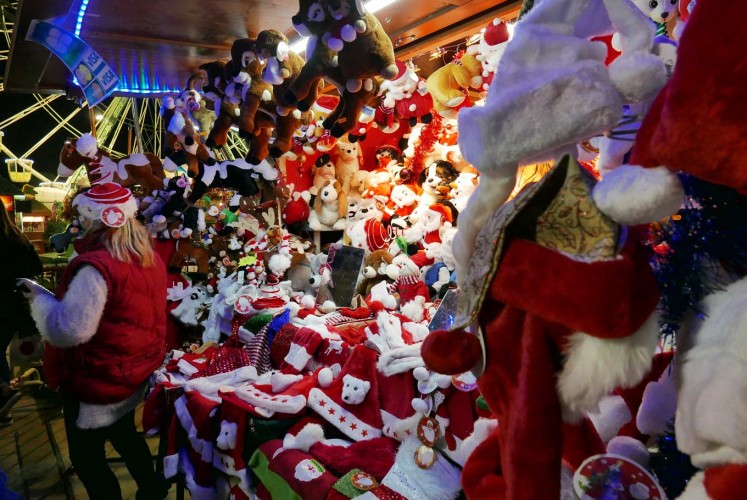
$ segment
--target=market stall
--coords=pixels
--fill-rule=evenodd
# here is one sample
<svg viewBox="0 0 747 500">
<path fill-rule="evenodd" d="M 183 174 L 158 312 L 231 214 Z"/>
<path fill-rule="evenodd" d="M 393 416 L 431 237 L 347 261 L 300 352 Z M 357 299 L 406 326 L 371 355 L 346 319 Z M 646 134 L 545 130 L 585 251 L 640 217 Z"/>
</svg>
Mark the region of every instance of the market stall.
<svg viewBox="0 0 747 500">
<path fill-rule="evenodd" d="M 719 374 L 704 364 L 744 355 L 737 309 L 747 261 L 744 251 L 744 180 L 729 158 L 692 149 L 692 141 L 743 150 L 725 129 L 744 129 L 715 104 L 706 111 L 690 81 L 707 70 L 722 84 L 744 80 L 744 56 L 729 50 L 704 56 L 702 48 L 744 37 L 717 10 L 727 9 L 735 20 L 745 9 L 717 1 L 697 3 L 566 0 L 503 2 L 435 2 L 432 32 L 408 30 L 396 1 L 299 1 L 259 17 L 269 23 L 219 42 L 201 44 L 200 57 L 184 56 L 191 42 L 169 48 L 192 66 L 142 60 L 142 85 L 159 74 L 163 133 L 163 155 L 141 152 L 115 158 L 91 132 L 67 140 L 60 154 L 59 175 L 68 176 L 83 166 L 93 187 L 112 182 L 131 187 L 138 198 L 138 215 L 169 268 L 167 359 L 152 376 L 143 416 L 143 428 L 162 437 L 158 465 L 166 478 L 182 479 L 192 498 L 571 498 L 673 498 L 701 487 L 705 498 L 725 498 L 745 485 L 744 407 L 726 397 L 741 390 L 741 363 Z M 99 16 L 87 36 L 113 69 L 129 57 L 111 47 L 117 36 L 127 53 L 154 42 L 146 36 L 109 33 L 111 18 Z M 127 68 L 114 70 L 122 95 L 141 90 L 127 85 Z M 33 83 L 11 67 L 10 83 L 20 88 Z M 226 147 L 243 140 L 246 153 L 239 158 Z M 729 423 L 714 414 L 721 405 L 732 410 Z M 729 95 L 741 104 L 745 90 L 729 87 Z M 106 75 L 96 73 L 86 85 L 104 85 Z M 42 73 L 47 82 L 59 77 L 54 67 Z M 450 15 L 463 15 L 455 25 L 443 24 Z M 28 12 L 19 19 L 36 30 Z"/>
</svg>

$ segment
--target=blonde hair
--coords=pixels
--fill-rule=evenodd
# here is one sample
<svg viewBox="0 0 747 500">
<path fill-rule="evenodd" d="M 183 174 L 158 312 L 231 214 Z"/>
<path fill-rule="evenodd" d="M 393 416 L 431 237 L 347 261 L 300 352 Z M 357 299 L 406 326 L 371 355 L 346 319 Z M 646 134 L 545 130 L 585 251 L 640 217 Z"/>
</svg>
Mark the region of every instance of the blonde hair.
<svg viewBox="0 0 747 500">
<path fill-rule="evenodd" d="M 115 259 L 127 263 L 132 263 L 134 259 L 142 267 L 150 267 L 154 265 L 155 260 L 151 236 L 145 227 L 137 220 L 129 217 L 123 226 L 116 228 L 107 226 L 99 220 L 92 221 L 86 232 L 86 236 L 101 233 L 101 240 L 106 248 Z"/>
</svg>

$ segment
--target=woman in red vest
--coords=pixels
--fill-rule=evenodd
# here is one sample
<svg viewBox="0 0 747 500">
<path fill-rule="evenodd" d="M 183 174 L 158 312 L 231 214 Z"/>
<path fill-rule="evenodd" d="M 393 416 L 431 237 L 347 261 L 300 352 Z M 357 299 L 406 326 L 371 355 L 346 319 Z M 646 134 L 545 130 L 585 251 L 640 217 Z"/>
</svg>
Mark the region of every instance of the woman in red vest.
<svg viewBox="0 0 747 500">
<path fill-rule="evenodd" d="M 59 388 L 64 397 L 64 416 L 71 460 L 91 499 L 121 499 L 119 483 L 105 461 L 105 441 L 109 440 L 122 457 L 138 486 L 137 498 L 165 498 L 168 488 L 157 480 L 150 451 L 143 437 L 137 433 L 134 421 L 134 409 L 142 399 L 144 387 L 150 374 L 163 363 L 165 352 L 166 267 L 153 251 L 150 234 L 135 218 L 137 204 L 130 191 L 113 182 L 96 186 L 75 198 L 73 205 L 77 207 L 85 234 L 75 245 L 77 256 L 70 262 L 55 296 L 30 280 L 21 280 L 18 285 L 27 287 L 25 294 L 31 302 L 33 316 L 47 343 L 44 364 L 45 379 L 50 386 Z"/>
</svg>

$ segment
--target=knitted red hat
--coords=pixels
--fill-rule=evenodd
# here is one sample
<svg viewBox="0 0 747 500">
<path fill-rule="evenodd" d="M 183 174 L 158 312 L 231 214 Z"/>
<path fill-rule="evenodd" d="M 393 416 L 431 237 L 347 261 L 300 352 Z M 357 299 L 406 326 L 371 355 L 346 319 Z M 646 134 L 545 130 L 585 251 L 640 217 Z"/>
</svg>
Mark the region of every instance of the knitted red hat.
<svg viewBox="0 0 747 500">
<path fill-rule="evenodd" d="M 307 405 L 353 440 L 358 441 L 376 438 L 382 435 L 382 422 L 379 404 L 379 397 L 376 370 L 376 352 L 361 345 L 357 345 L 339 375 L 327 389 L 314 388 L 309 393 Z"/>
<path fill-rule="evenodd" d="M 366 237 L 367 246 L 372 251 L 384 249 L 388 247 L 388 232 L 380 220 L 372 218 L 365 220 L 364 226 Z"/>
<path fill-rule="evenodd" d="M 309 328 L 303 327 L 296 332 L 291 343 L 290 348 L 283 361 L 282 369 L 289 372 L 301 373 L 312 358 L 323 340 L 322 335 L 315 330 Z"/>
<path fill-rule="evenodd" d="M 129 219 L 134 217 L 137 212 L 137 204 L 130 190 L 116 183 L 105 183 L 96 185 L 89 190 L 76 196 L 72 205 L 77 208 L 80 215 L 91 220 L 100 220 L 109 227 L 121 227 Z"/>
</svg>

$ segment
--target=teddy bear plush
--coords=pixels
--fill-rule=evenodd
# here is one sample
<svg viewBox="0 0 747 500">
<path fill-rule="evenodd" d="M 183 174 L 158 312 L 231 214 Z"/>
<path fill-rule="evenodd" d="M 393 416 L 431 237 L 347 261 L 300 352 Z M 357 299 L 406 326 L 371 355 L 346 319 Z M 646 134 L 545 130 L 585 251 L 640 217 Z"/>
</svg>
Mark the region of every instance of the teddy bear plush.
<svg viewBox="0 0 747 500">
<path fill-rule="evenodd" d="M 657 28 L 656 35 L 667 35 L 667 29 L 666 24 L 679 16 L 679 8 L 680 0 L 633 0 L 634 4 L 656 24 Z"/>
<path fill-rule="evenodd" d="M 239 128 L 239 135 L 243 138 L 249 138 L 255 127 L 255 117 L 262 103 L 269 103 L 273 101 L 273 87 L 264 81 L 262 77 L 264 66 L 259 56 L 255 38 L 244 38 L 235 40 L 231 49 L 231 59 L 235 68 L 239 70 L 233 80 L 238 84 L 245 87 L 241 90 L 242 100 L 240 105 Z"/>
<path fill-rule="evenodd" d="M 388 266 L 392 264 L 393 257 L 386 249 L 371 251 L 366 257 L 364 263 L 364 267 L 362 271 L 363 277 L 358 289 L 360 294 L 367 296 L 371 294 L 371 289 L 376 285 L 382 282 L 386 282 L 395 279 L 390 277 L 387 273 Z"/>
<path fill-rule="evenodd" d="M 483 83 L 482 72 L 482 64 L 473 54 L 458 54 L 453 61 L 433 72 L 426 81 L 426 87 L 434 102 L 434 110 L 445 117 L 454 117 L 458 109 L 468 104 L 466 91 L 470 88 L 480 89 Z"/>
<path fill-rule="evenodd" d="M 336 171 L 334 163 L 332 161 L 331 156 L 327 154 L 324 154 L 316 159 L 312 186 L 309 190 L 310 194 L 315 196 L 322 187 L 330 180 L 336 179 Z"/>
</svg>

